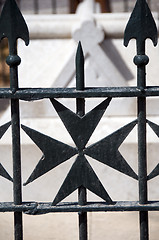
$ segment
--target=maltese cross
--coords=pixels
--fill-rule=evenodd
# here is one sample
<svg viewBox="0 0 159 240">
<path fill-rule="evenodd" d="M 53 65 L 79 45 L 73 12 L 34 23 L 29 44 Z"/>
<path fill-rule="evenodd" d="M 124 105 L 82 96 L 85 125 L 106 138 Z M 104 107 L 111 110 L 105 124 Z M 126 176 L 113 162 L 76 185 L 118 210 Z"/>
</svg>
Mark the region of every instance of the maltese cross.
<svg viewBox="0 0 159 240">
<path fill-rule="evenodd" d="M 112 98 L 108 98 L 82 117 L 76 114 L 56 100 L 54 99 L 50 99 L 59 116 L 74 142 L 76 147 L 73 147 L 63 143 L 25 126 L 22 126 L 23 129 L 34 142 L 39 147 L 43 153 L 42 157 L 27 181 L 24 185 L 26 185 L 69 159 L 73 156 L 77 155 L 76 159 L 54 200 L 52 205 L 55 205 L 64 199 L 79 187 L 83 186 L 100 197 L 108 203 L 113 203 L 110 197 L 97 176 L 90 164 L 87 160 L 87 156 L 89 156 L 96 160 L 105 164 L 135 179 L 139 179 L 136 174 L 125 160 L 118 150 L 122 143 L 136 124 L 136 120 L 96 143 L 86 148 L 88 142 L 106 110 Z"/>
</svg>

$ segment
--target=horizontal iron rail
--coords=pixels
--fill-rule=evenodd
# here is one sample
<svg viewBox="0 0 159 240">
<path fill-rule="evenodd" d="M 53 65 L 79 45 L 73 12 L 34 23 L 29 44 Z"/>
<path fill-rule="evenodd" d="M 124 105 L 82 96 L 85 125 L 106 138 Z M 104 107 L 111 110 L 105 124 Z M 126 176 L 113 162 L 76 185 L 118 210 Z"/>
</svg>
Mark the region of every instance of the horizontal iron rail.
<svg viewBox="0 0 159 240">
<path fill-rule="evenodd" d="M 146 204 L 141 204 L 137 201 L 116 201 L 118 202 L 114 202 L 111 205 L 104 202 L 89 202 L 85 205 L 84 206 L 78 205 L 78 203 L 77 202 L 73 203 L 69 203 L 65 202 L 66 203 L 61 203 L 55 206 L 52 206 L 52 203 L 46 203 L 32 202 L 22 203 L 22 205 L 15 205 L 14 203 L 10 202 L 1 202 L 0 205 L 0 212 L 24 212 L 25 214 L 34 215 L 39 215 L 54 212 L 109 212 L 138 211 L 159 211 L 159 201 L 151 201 Z"/>
<path fill-rule="evenodd" d="M 23 88 L 19 88 L 16 92 L 12 92 L 10 88 L 1 88 L 0 91 L 0 98 L 13 99 L 18 99 L 22 100 L 31 101 L 43 99 L 48 98 L 82 98 L 101 97 L 99 98 L 106 97 L 150 97 L 159 96 L 159 87 L 154 87 L 149 86 L 151 87 L 147 87 L 144 89 L 140 89 L 136 87 L 112 87 L 90 88 L 85 88 L 85 89 L 81 91 L 74 88 Z"/>
</svg>

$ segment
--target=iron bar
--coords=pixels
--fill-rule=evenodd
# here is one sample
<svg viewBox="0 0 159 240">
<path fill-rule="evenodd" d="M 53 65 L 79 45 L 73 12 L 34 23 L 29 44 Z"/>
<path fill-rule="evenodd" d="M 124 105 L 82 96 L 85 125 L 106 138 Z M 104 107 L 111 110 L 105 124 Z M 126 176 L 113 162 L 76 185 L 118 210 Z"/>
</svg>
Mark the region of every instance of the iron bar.
<svg viewBox="0 0 159 240">
<path fill-rule="evenodd" d="M 142 204 L 147 204 L 148 197 L 147 194 L 147 160 L 146 139 L 146 98 L 144 97 L 139 97 L 138 100 L 138 161 L 139 167 L 138 167 L 139 187 L 139 202 Z M 148 212 L 149 211 L 140 211 L 140 239 L 143 240 L 149 240 Z M 146 83 L 145 75 L 146 76 L 145 66 L 138 66 L 138 87 L 144 90 Z"/>
<path fill-rule="evenodd" d="M 12 145 L 13 165 L 13 183 L 14 203 L 16 205 L 21 205 L 22 203 L 22 192 L 21 171 L 21 163 L 20 142 L 20 128 L 19 107 L 19 99 L 11 99 L 11 113 L 12 133 Z M 8 60 L 7 62 L 10 66 L 10 88 L 12 92 L 15 92 L 18 88 L 18 78 L 17 67 L 20 63 L 20 60 L 15 66 L 15 60 L 13 56 L 14 56 L 18 57 L 16 49 L 15 48 L 13 52 L 10 48 L 10 57 L 8 58 L 13 58 L 13 62 L 11 63 L 9 59 Z M 22 213 L 16 212 L 14 214 L 14 221 L 15 229 L 14 227 L 15 233 L 15 240 L 22 240 L 23 238 L 23 230 L 22 217 Z"/>
<path fill-rule="evenodd" d="M 28 29 L 25 22 L 23 17 L 20 12 L 16 3 L 14 0 L 7 0 L 4 5 L 1 15 L 0 22 L 0 40 L 7 36 L 9 45 L 9 55 L 6 60 L 6 61 L 10 68 L 10 91 L 14 94 L 18 89 L 18 65 L 20 64 L 21 60 L 17 53 L 17 39 L 21 37 L 25 41 L 26 45 L 29 43 L 29 38 Z M 21 171 L 21 157 L 20 146 L 21 148 L 20 141 L 20 128 L 19 105 L 19 99 L 11 99 L 11 114 L 12 136 L 12 148 L 13 170 L 13 196 L 15 205 L 22 205 L 22 192 Z M 14 211 L 14 240 L 23 240 L 23 231 L 22 212 L 18 212 Z"/>
<path fill-rule="evenodd" d="M 0 99 L 16 99 L 28 101 L 32 101 L 49 98 L 102 98 L 109 97 L 118 98 L 122 97 L 126 98 L 147 97 L 155 97 L 159 96 L 159 87 L 146 87 L 143 91 L 137 87 L 127 87 L 119 88 L 121 87 L 106 88 L 102 87 L 104 88 L 87 88 L 86 87 L 84 91 L 78 91 L 74 88 L 38 88 L 40 89 L 32 88 L 20 88 L 14 93 L 8 88 L 1 88 L 0 91 Z"/>
<path fill-rule="evenodd" d="M 7 0 L 4 7 L 0 21 L 0 39 L 7 37 L 9 41 L 9 55 L 7 58 L 7 63 L 10 67 L 10 88 L 6 89 L 0 89 L 0 99 L 11 99 L 12 146 L 13 160 L 13 183 L 14 201 L 10 203 L 0 203 L 0 212 L 14 212 L 14 218 L 15 240 L 23 240 L 23 227 L 22 214 L 37 215 L 56 212 L 79 212 L 79 240 L 87 240 L 87 212 L 99 212 L 138 211 L 140 215 L 140 240 L 149 240 L 148 217 L 148 211 L 159 211 L 159 201 L 148 202 L 147 180 L 158 175 L 158 165 L 147 178 L 147 167 L 146 144 L 147 140 L 146 131 L 146 97 L 159 96 L 159 87 L 146 87 L 146 66 L 149 60 L 145 53 L 145 42 L 147 38 L 151 39 L 156 46 L 157 42 L 157 30 L 146 0 L 137 0 L 136 4 L 125 31 L 125 46 L 127 46 L 131 38 L 135 38 L 137 42 L 137 55 L 134 59 L 134 62 L 137 66 L 137 87 L 86 88 L 84 82 L 84 59 L 81 44 L 79 42 L 76 58 L 76 88 L 44 88 L 30 89 L 24 88 L 20 89 L 18 85 L 18 66 L 21 60 L 17 53 L 17 38 L 22 38 L 27 45 L 29 41 L 28 29 L 17 7 L 15 0 Z M 127 125 L 116 132 L 105 138 L 94 144 L 87 149 L 85 147 L 86 143 L 81 143 L 84 139 L 86 135 L 80 135 L 77 130 L 78 141 L 73 137 L 76 147 L 74 150 L 65 144 L 66 149 L 71 149 L 71 154 L 78 154 L 74 164 L 63 185 L 64 187 L 70 180 L 71 173 L 81 172 L 80 176 L 75 176 L 74 181 L 79 180 L 77 185 L 70 184 L 73 190 L 78 188 L 78 202 L 61 203 L 63 198 L 59 196 L 63 190 L 58 194 L 53 203 L 22 202 L 21 164 L 20 139 L 20 123 L 19 100 L 32 101 L 46 98 L 50 98 L 56 110 L 59 108 L 58 114 L 64 121 L 73 136 L 72 132 L 79 123 L 84 119 L 86 126 L 91 125 L 89 120 L 94 116 L 95 124 L 100 110 L 100 118 L 108 106 L 111 99 L 107 99 L 91 111 L 90 115 L 85 114 L 85 98 L 94 98 L 97 97 L 101 98 L 110 97 L 118 98 L 122 97 L 137 98 L 138 114 L 137 112 L 138 122 L 138 176 L 127 164 L 125 160 L 122 161 L 122 166 L 117 166 L 120 162 L 118 158 L 113 158 L 117 161 L 115 166 L 110 156 L 108 156 L 109 151 L 105 151 L 109 147 L 102 144 L 109 144 L 111 139 L 115 138 L 117 133 L 119 143 L 123 142 L 124 133 L 126 137 L 136 124 L 136 121 Z M 96 179 L 96 176 L 85 158 L 85 154 L 98 158 L 99 157 L 96 153 L 96 148 L 106 153 L 101 160 L 106 161 L 106 165 L 113 167 L 113 168 L 131 176 L 139 182 L 139 201 L 136 202 L 124 201 L 113 202 L 106 191 L 102 188 L 107 197 L 103 197 L 104 202 L 87 202 L 87 188 L 93 190 L 95 185 L 91 185 L 85 184 L 91 179 Z M 76 114 L 73 113 L 53 98 L 76 98 Z M 21 126 L 27 132 L 35 134 L 33 140 L 38 135 L 41 142 L 42 134 L 25 126 Z M 77 122 L 74 128 L 70 127 L 67 116 L 72 120 L 72 115 Z M 55 142 L 61 149 L 64 144 L 49 137 L 48 142 L 52 141 L 55 146 Z M 158 136 L 159 127 L 153 123 L 148 122 Z M 89 175 L 91 170 L 93 178 L 88 178 L 84 175 Z M 36 13 L 38 13 L 38 1 L 35 0 L 36 6 Z M 39 175 L 44 173 L 39 167 Z M 51 167 L 49 161 L 49 163 L 47 167 L 49 171 Z M 63 197 L 70 193 L 68 189 Z M 44 157 L 39 161 L 39 166 L 44 159 Z M 83 122 L 79 131 L 83 130 Z M 117 145 L 116 151 L 120 155 Z M 66 111 L 68 115 L 61 113 Z M 43 135 L 44 140 L 48 137 Z M 109 159 L 105 160 L 106 154 Z M 56 2 L 52 0 L 52 4 Z"/>
<path fill-rule="evenodd" d="M 146 135 L 146 97 L 138 97 L 138 166 L 139 188 L 139 202 L 142 204 L 147 204 L 148 197 L 147 192 L 147 156 Z M 134 61 L 137 66 L 137 85 L 143 92 L 146 86 L 146 67 L 145 69 L 146 64 L 148 64 L 148 59 L 146 55 L 145 54 L 145 41 L 143 42 L 137 42 L 137 55 L 134 60 Z M 148 240 L 149 236 L 148 211 L 142 212 L 144 211 L 140 211 L 140 239 L 143 240 Z M 147 61 L 143 61 L 146 59 Z"/>
<path fill-rule="evenodd" d="M 17 205 L 21 205 L 22 203 L 22 191 L 21 170 L 21 156 L 20 147 L 21 149 L 20 140 L 20 127 L 19 106 L 19 99 L 11 99 L 11 115 L 12 135 L 12 147 L 13 167 L 13 190 L 14 204 Z M 9 45 L 9 51 L 10 55 L 8 57 L 6 61 L 7 63 L 10 67 L 10 90 L 14 93 L 18 88 L 18 70 L 17 68 L 21 61 L 17 54 L 17 45 L 13 43 Z M 22 213 L 20 212 L 14 212 L 14 234 L 15 240 L 22 240 L 23 238 L 23 228 Z"/>
<path fill-rule="evenodd" d="M 138 97 L 138 167 L 139 189 L 139 202 L 142 204 L 147 204 L 148 199 L 147 188 L 147 161 L 146 130 L 146 97 Z M 145 67 L 148 63 L 149 59 L 148 58 L 145 54 L 145 41 L 137 41 L 137 56 L 135 56 L 134 61 L 134 62 L 137 66 L 137 87 L 143 91 L 145 90 L 146 86 L 146 67 Z M 143 240 L 148 240 L 149 238 L 149 232 L 148 215 L 148 211 L 142 212 L 144 211 L 140 211 L 140 239 Z"/>
<path fill-rule="evenodd" d="M 13 190 L 14 204 L 17 205 L 21 205 L 22 203 L 22 192 L 21 171 L 21 156 L 20 147 L 21 149 L 20 140 L 20 128 L 19 107 L 19 99 L 11 99 L 11 114 L 12 136 L 12 147 L 13 169 Z M 11 90 L 13 94 L 18 88 L 18 68 L 17 68 L 21 61 L 21 60 L 17 54 L 17 46 L 15 42 L 14 41 L 10 43 L 9 44 L 9 54 L 10 54 L 7 58 L 6 62 L 10 67 L 10 90 Z M 23 238 L 23 230 L 22 213 L 18 212 L 14 212 L 14 234 L 15 240 L 22 240 Z"/>
<path fill-rule="evenodd" d="M 134 59 L 134 62 L 137 66 L 137 88 L 144 92 L 146 88 L 146 66 L 149 62 L 149 58 L 145 54 L 145 43 L 147 38 L 150 38 L 153 42 L 155 47 L 157 44 L 157 29 L 156 25 L 146 1 L 147 0 L 137 0 L 135 7 L 131 15 L 128 23 L 125 30 L 124 41 L 124 46 L 128 46 L 129 41 L 133 38 L 137 39 L 136 40 L 137 46 L 137 54 Z M 148 199 L 147 192 L 147 172 L 146 139 L 146 96 L 141 97 L 139 96 L 137 101 L 138 109 L 138 167 L 139 189 L 139 204 L 147 204 Z M 148 211 L 140 211 L 140 240 L 149 240 L 148 215 Z"/>
<path fill-rule="evenodd" d="M 84 58 L 81 44 L 79 41 L 76 57 L 76 90 L 79 91 L 79 90 L 82 91 L 84 90 Z M 79 212 L 79 239 L 82 240 L 87 240 L 87 212 Z M 84 186 L 80 186 L 78 190 L 78 202 L 80 206 L 86 205 L 87 201 L 87 191 L 85 187 Z M 77 115 L 81 117 L 83 117 L 85 114 L 85 99 L 83 98 L 77 98 L 76 101 Z M 83 150 L 78 148 L 79 152 Z"/>
<path fill-rule="evenodd" d="M 144 212 L 151 211 L 159 211 L 159 201 L 148 201 L 147 204 L 140 204 L 139 201 L 120 201 L 114 202 L 111 204 L 107 204 L 107 203 L 103 201 L 104 202 L 87 202 L 87 204 L 83 206 L 79 205 L 78 202 L 64 202 L 59 204 L 55 206 L 52 205 L 52 202 L 25 202 L 20 205 L 16 205 L 12 202 L 1 202 L 0 205 L 0 212 L 17 212 L 21 213 L 22 212 L 26 214 L 33 215 L 37 215 L 56 212 L 109 212 L 123 212 L 140 211 Z"/>
<path fill-rule="evenodd" d="M 138 161 L 139 167 L 138 167 L 139 187 L 139 202 L 142 204 L 147 204 L 147 197 L 148 199 L 147 192 L 147 169 L 146 142 L 146 98 L 144 97 L 139 97 L 138 100 Z M 140 239 L 143 240 L 147 240 L 149 239 L 148 226 L 148 211 L 146 212 L 142 212 L 141 210 L 140 215 Z"/>
<path fill-rule="evenodd" d="M 138 97 L 138 167 L 139 189 L 139 202 L 142 204 L 147 204 L 148 199 L 147 186 L 147 159 L 146 132 L 146 97 Z M 146 67 L 145 67 L 148 63 L 149 59 L 148 58 L 145 54 L 145 41 L 139 41 L 138 39 L 137 44 L 137 55 L 134 59 L 134 62 L 137 66 L 137 87 L 143 91 L 145 91 L 144 90 L 146 86 Z M 144 211 L 140 211 L 140 239 L 143 240 L 148 240 L 149 238 L 149 232 L 148 215 L 148 211 L 142 212 Z"/>
</svg>

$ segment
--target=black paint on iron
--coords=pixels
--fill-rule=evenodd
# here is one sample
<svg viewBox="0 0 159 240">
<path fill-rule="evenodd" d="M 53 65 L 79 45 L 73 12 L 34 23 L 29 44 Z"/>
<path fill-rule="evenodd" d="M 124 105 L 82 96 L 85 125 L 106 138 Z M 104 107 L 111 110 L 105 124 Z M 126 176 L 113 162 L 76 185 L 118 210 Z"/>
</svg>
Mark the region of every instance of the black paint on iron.
<svg viewBox="0 0 159 240">
<path fill-rule="evenodd" d="M 18 89 L 18 72 L 17 68 L 21 61 L 20 57 L 17 54 L 17 39 L 20 38 L 24 40 L 27 46 L 29 43 L 29 36 L 28 29 L 25 22 L 23 17 L 15 1 L 16 0 L 6 0 L 1 14 L 0 21 L 0 39 L 8 38 L 9 48 L 9 55 L 6 61 L 10 68 L 10 89 L 14 94 Z M 22 194 L 21 171 L 21 163 L 20 140 L 20 128 L 19 105 L 19 99 L 11 99 L 11 114 L 12 136 L 12 144 L 13 166 L 13 191 L 14 205 L 18 205 L 22 204 Z M 15 240 L 23 240 L 23 230 L 22 217 L 22 213 L 16 212 L 14 214 L 14 236 Z"/>
<path fill-rule="evenodd" d="M 157 38 L 158 38 L 156 25 L 149 8 L 147 2 L 144 0 L 137 0 L 135 7 L 130 17 L 130 19 L 126 27 L 124 38 L 124 45 L 127 46 L 130 39 L 135 38 L 137 45 L 137 55 L 134 59 L 134 62 L 137 66 L 137 87 L 144 93 L 146 86 L 146 65 L 148 64 L 149 60 L 145 53 L 145 43 L 147 38 L 150 38 L 155 46 L 157 45 Z M 140 204 L 147 204 L 148 199 L 147 188 L 147 148 L 146 144 L 147 140 L 146 131 L 146 97 L 138 97 L 138 166 L 139 188 L 139 200 Z M 149 238 L 148 216 L 148 212 L 144 212 L 140 211 L 140 240 L 148 240 Z"/>
<path fill-rule="evenodd" d="M 48 89 L 44 88 L 31 89 L 27 88 L 19 88 L 18 83 L 18 72 L 17 68 L 21 61 L 20 57 L 17 54 L 17 39 L 22 38 L 27 46 L 29 43 L 29 35 L 27 26 L 17 6 L 15 0 L 6 0 L 0 19 L 0 39 L 7 37 L 9 42 L 9 55 L 6 61 L 10 68 L 10 89 L 0 89 L 0 99 L 11 99 L 11 114 L 12 136 L 13 160 L 13 179 L 14 199 L 14 203 L 0 203 L 0 212 L 14 212 L 14 220 L 15 240 L 23 240 L 22 213 L 33 215 L 45 214 L 52 212 L 79 212 L 79 236 L 80 240 L 87 240 L 87 212 L 110 211 L 140 211 L 140 240 L 149 240 L 148 221 L 148 211 L 159 211 L 159 201 L 149 202 L 147 192 L 147 181 L 159 175 L 159 163 L 147 177 L 147 147 L 146 124 L 147 122 L 159 138 L 159 125 L 146 120 L 146 98 L 149 96 L 159 96 L 159 87 L 154 86 L 146 87 L 146 66 L 150 60 L 145 53 L 145 43 L 147 38 L 150 38 L 155 46 L 157 45 L 157 29 L 153 18 L 147 3 L 145 0 L 137 0 L 124 34 L 124 44 L 126 47 L 132 38 L 136 38 L 137 48 L 137 54 L 134 58 L 134 62 L 137 67 L 137 87 L 124 87 L 86 88 L 84 76 L 84 60 L 82 47 L 79 41 L 76 57 L 76 88 L 52 88 Z M 75 161 L 53 201 L 53 203 L 23 203 L 22 199 L 20 137 L 20 125 L 19 100 L 34 101 L 45 98 L 51 100 L 52 104 L 73 140 L 76 146 L 70 146 L 55 139 L 47 136 L 28 127 L 22 126 L 25 132 L 42 151 L 43 155 L 37 165 L 24 185 L 28 184 L 54 168 L 64 162 L 75 156 Z M 136 120 L 126 125 L 95 143 L 87 147 L 89 140 L 110 103 L 112 98 L 119 98 L 124 97 L 137 98 L 138 111 Z M 87 158 L 87 155 L 98 161 L 130 177 L 139 182 L 139 202 L 114 202 L 108 194 L 96 174 Z M 133 170 L 121 154 L 119 148 L 136 124 L 138 125 L 138 174 Z M 107 98 L 87 114 L 85 112 L 85 98 L 96 98 Z M 76 113 L 74 113 L 54 98 L 72 98 L 76 99 Z M 78 188 L 78 203 L 73 203 L 60 202 Z M 88 189 L 102 198 L 103 202 L 88 202 L 86 189 Z M 13 180 L 0 163 L 0 175 L 11 181 Z M 7 123 L 0 127 L 0 138 L 2 137 L 11 123 Z"/>
</svg>

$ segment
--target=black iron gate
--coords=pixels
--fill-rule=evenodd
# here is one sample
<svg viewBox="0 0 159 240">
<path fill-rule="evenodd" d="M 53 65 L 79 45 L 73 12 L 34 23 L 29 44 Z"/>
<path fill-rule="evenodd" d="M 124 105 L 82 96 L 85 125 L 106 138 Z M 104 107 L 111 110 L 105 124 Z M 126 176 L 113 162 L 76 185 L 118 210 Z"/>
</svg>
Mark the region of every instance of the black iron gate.
<svg viewBox="0 0 159 240">
<path fill-rule="evenodd" d="M 6 0 L 0 19 L 0 39 L 7 37 L 9 42 L 9 55 L 6 60 L 10 68 L 10 88 L 0 89 L 0 99 L 11 99 L 11 121 L 0 127 L 0 136 L 2 137 L 11 124 L 12 128 L 13 175 L 13 180 L 0 163 L 0 175 L 13 182 L 14 198 L 14 202 L 0 202 L 0 212 L 14 212 L 14 227 L 15 231 L 14 235 L 16 240 L 23 240 L 22 214 L 25 213 L 32 215 L 60 212 L 79 212 L 79 235 L 81 240 L 87 240 L 87 212 L 128 211 L 138 211 L 140 218 L 140 239 L 143 240 L 149 239 L 148 226 L 148 211 L 159 211 L 159 201 L 149 201 L 147 194 L 147 181 L 159 175 L 159 164 L 147 177 L 147 158 L 146 133 L 147 123 L 159 137 L 159 125 L 149 121 L 146 117 L 146 99 L 151 96 L 155 97 L 159 96 L 159 87 L 147 87 L 145 66 L 148 64 L 149 60 L 145 53 L 145 42 L 148 37 L 157 46 L 157 29 L 151 13 L 145 0 L 137 0 L 134 10 L 126 27 L 124 39 L 124 44 L 126 47 L 131 39 L 135 37 L 137 44 L 137 54 L 134 58 L 134 62 L 137 67 L 137 87 L 85 88 L 84 73 L 84 61 L 81 43 L 79 43 L 76 58 L 76 88 L 46 88 L 32 89 L 18 87 L 18 72 L 17 68 L 21 61 L 20 57 L 17 54 L 17 39 L 22 38 L 28 46 L 29 42 L 29 35 L 27 26 L 16 4 L 15 0 Z M 28 184 L 70 158 L 76 156 L 75 162 L 73 164 L 59 191 L 55 197 L 52 203 L 23 202 L 22 197 L 21 166 L 20 139 L 20 127 L 19 104 L 19 100 L 31 101 L 35 101 L 41 99 L 49 99 L 73 140 L 76 147 L 69 146 L 32 129 L 26 126 L 21 127 L 26 133 L 41 150 L 43 155 L 27 181 L 24 185 Z M 86 147 L 86 145 L 113 98 L 119 98 L 126 97 L 136 98 L 138 107 L 137 115 L 137 119 L 108 136 L 90 146 Z M 131 177 L 138 182 L 139 188 L 139 201 L 114 202 L 109 195 L 87 160 L 87 155 L 105 164 Z M 135 125 L 138 125 L 138 173 L 137 175 L 120 153 L 118 149 Z M 107 98 L 86 115 L 85 113 L 85 98 Z M 69 98 L 76 99 L 77 112 L 75 114 L 54 98 Z M 87 189 L 99 196 L 104 201 L 98 202 L 87 202 Z M 78 202 L 60 202 L 78 188 Z"/>
</svg>

